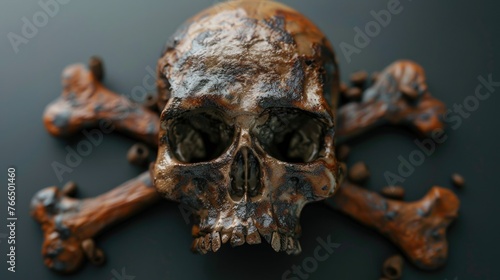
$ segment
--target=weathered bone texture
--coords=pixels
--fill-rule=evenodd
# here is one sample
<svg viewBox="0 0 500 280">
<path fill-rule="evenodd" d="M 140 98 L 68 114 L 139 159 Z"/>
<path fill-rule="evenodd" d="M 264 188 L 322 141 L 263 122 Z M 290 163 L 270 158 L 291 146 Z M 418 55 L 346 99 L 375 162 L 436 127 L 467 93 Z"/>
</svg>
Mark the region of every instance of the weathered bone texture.
<svg viewBox="0 0 500 280">
<path fill-rule="evenodd" d="M 61 272 L 72 272 L 80 266 L 85 256 L 81 246 L 82 242 L 95 236 L 106 227 L 116 222 L 127 218 L 157 201 L 159 197 L 151 186 L 149 175 L 146 173 L 107 193 L 95 198 L 80 200 L 67 197 L 55 187 L 46 188 L 34 196 L 32 203 L 32 216 L 41 223 L 45 238 L 42 252 L 47 266 Z M 433 187 L 425 197 L 419 201 L 410 203 L 386 199 L 375 193 L 349 183 L 343 183 L 336 196 L 327 203 L 358 221 L 376 229 L 398 245 L 414 264 L 424 269 L 432 269 L 441 266 L 447 258 L 446 228 L 458 214 L 459 201 L 451 191 L 438 187 Z M 256 231 L 243 237 L 239 231 L 229 232 L 214 232 L 202 235 L 197 225 L 192 250 L 202 253 L 219 250 L 222 244 L 241 237 L 241 243 L 257 244 L 262 241 Z M 292 255 L 300 252 L 300 244 L 293 238 L 283 239 L 277 232 L 271 236 L 271 244 L 276 251 L 284 250 Z"/>
<path fill-rule="evenodd" d="M 155 169 L 155 185 L 159 192 L 168 199 L 184 203 L 193 210 L 199 221 L 199 237 L 193 242 L 193 249 L 201 253 L 218 250 L 221 244 L 228 242 L 233 246 L 259 243 L 265 239 L 274 250 L 294 254 L 300 252 L 298 238 L 300 231 L 299 216 L 305 204 L 332 196 L 337 186 L 337 165 L 333 143 L 335 102 L 338 92 L 338 75 L 334 54 L 324 34 L 301 14 L 284 5 L 270 1 L 231 1 L 208 9 L 187 22 L 170 40 L 158 64 L 160 100 L 167 101 L 161 119 L 159 151 Z"/>
<path fill-rule="evenodd" d="M 405 60 L 399 60 L 390 65 L 382 72 L 374 85 L 365 91 L 361 102 L 350 102 L 340 107 L 338 111 L 338 117 L 337 140 L 342 142 L 359 135 L 375 127 L 387 124 L 408 126 L 423 136 L 431 136 L 433 131 L 444 128 L 443 120 L 446 108 L 442 102 L 430 95 L 425 80 L 425 74 L 423 68 L 414 62 Z"/>
<path fill-rule="evenodd" d="M 337 67 L 334 54 L 327 39 L 309 20 L 286 6 L 269 1 L 232 1 L 207 10 L 190 20 L 172 37 L 158 63 L 158 108 L 164 108 L 160 122 L 156 114 L 105 88 L 100 82 L 104 74 L 99 60 L 92 60 L 92 73 L 82 65 L 71 65 L 63 71 L 63 95 L 46 109 L 43 122 L 51 134 L 62 137 L 108 120 L 116 129 L 159 148 L 159 155 L 153 173 L 156 188 L 165 198 L 189 205 L 199 222 L 194 228 L 193 250 L 202 253 L 218 251 L 223 243 L 229 242 L 232 246 L 261 243 L 261 236 L 277 251 L 297 254 L 301 251 L 298 239 L 300 232 L 299 216 L 305 204 L 331 197 L 338 188 L 339 177 L 333 142 L 334 130 L 342 141 L 382 124 L 406 124 L 425 135 L 443 126 L 441 120 L 446 107 L 428 93 L 423 69 L 411 61 L 398 61 L 388 67 L 377 80 L 376 84 L 365 92 L 360 102 L 352 102 L 340 108 L 338 129 L 334 128 L 334 116 L 339 88 Z M 80 200 L 68 197 L 54 186 L 40 191 L 32 200 L 32 214 L 42 225 L 45 239 L 42 250 L 46 265 L 57 271 L 70 272 L 78 268 L 86 256 L 99 262 L 102 251 L 96 250 L 92 238 L 109 225 L 126 218 L 157 201 L 159 197 L 151 186 L 149 174 L 144 174 L 97 198 Z M 454 193 L 435 186 L 421 201 L 410 203 L 390 200 L 345 182 L 334 200 L 334 207 L 367 225 L 377 229 L 398 245 L 413 262 L 422 268 L 431 269 L 442 265 L 447 256 L 446 228 L 457 215 L 459 203 Z"/>
<path fill-rule="evenodd" d="M 45 264 L 50 268 L 59 272 L 69 273 L 74 271 L 80 267 L 84 259 L 84 252 L 81 245 L 84 240 L 91 239 L 109 226 L 130 217 L 146 207 L 160 200 L 160 197 L 152 186 L 149 172 L 147 172 L 102 195 L 92 198 L 80 200 L 66 196 L 56 187 L 48 187 L 38 192 L 31 201 L 31 214 L 41 225 L 44 236 L 42 251 Z"/>
<path fill-rule="evenodd" d="M 54 136 L 68 136 L 80 131 L 85 128 L 100 127 L 108 131 L 115 130 L 132 136 L 151 145 L 156 146 L 159 124 L 159 118 L 157 114 L 138 104 L 134 103 L 125 97 L 113 92 L 102 85 L 98 79 L 83 64 L 75 64 L 65 68 L 62 74 L 62 84 L 63 88 L 62 95 L 47 107 L 44 114 L 44 123 L 47 130 Z"/>
<path fill-rule="evenodd" d="M 447 259 L 448 247 L 446 236 L 446 231 L 451 222 L 457 217 L 460 203 L 455 194 L 450 190 L 435 186 L 421 200 L 409 203 L 385 198 L 378 194 L 357 186 L 349 182 L 344 182 L 335 196 L 327 202 L 327 204 L 355 219 L 359 222 L 375 229 L 387 237 L 395 244 L 400 247 L 409 259 L 418 267 L 426 270 L 435 269 L 443 265 Z"/>
</svg>

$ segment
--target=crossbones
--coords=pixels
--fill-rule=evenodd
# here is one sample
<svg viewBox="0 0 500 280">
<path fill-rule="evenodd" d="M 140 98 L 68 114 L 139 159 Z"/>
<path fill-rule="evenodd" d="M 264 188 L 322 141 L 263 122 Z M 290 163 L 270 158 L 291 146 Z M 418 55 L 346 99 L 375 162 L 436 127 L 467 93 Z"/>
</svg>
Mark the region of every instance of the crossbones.
<svg viewBox="0 0 500 280">
<path fill-rule="evenodd" d="M 296 254 L 301 252 L 299 219 L 302 208 L 308 203 L 327 199 L 332 207 L 379 231 L 400 247 L 412 262 L 423 269 L 433 269 L 442 265 L 447 256 L 446 228 L 457 215 L 459 203 L 457 198 L 451 191 L 435 186 L 420 201 L 409 203 L 387 199 L 342 179 L 344 173 L 335 155 L 334 140 L 335 132 L 343 142 L 383 123 L 406 125 L 425 135 L 443 126 L 444 105 L 428 93 L 422 68 L 412 61 L 397 61 L 382 72 L 375 84 L 364 92 L 360 102 L 351 102 L 339 108 L 337 126 L 335 118 L 339 88 L 337 63 L 329 42 L 313 24 L 299 13 L 283 5 L 269 1 L 236 1 L 229 5 L 218 5 L 199 14 L 186 23 L 171 39 L 158 63 L 158 107 L 163 109 L 160 117 L 152 110 L 134 103 L 106 88 L 101 82 L 104 72 L 94 60 L 90 71 L 83 65 L 72 65 L 63 70 L 63 94 L 44 112 L 44 123 L 48 131 L 55 136 L 67 136 L 103 121 L 110 121 L 119 131 L 158 148 L 158 158 L 149 171 L 99 197 L 78 200 L 52 186 L 37 193 L 32 200 L 32 215 L 41 224 L 45 239 L 42 251 L 46 266 L 61 272 L 71 272 L 80 267 L 86 255 L 82 243 L 88 244 L 105 228 L 138 212 L 163 197 L 190 206 L 197 218 L 192 249 L 199 253 L 217 252 L 225 242 L 235 246 L 268 242 L 275 251 Z"/>
</svg>

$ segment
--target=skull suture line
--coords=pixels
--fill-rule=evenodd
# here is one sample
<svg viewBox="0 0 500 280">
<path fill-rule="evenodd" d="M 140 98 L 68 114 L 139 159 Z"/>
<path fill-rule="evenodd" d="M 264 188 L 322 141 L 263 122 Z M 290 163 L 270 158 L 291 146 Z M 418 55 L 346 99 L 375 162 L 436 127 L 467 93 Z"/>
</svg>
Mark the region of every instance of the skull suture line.
<svg viewBox="0 0 500 280">
<path fill-rule="evenodd" d="M 199 228 L 198 238 L 193 242 L 193 249 L 201 253 L 219 250 L 221 244 L 229 241 L 232 246 L 261 243 L 261 237 L 271 244 L 274 250 L 297 254 L 301 249 L 297 239 L 300 234 L 299 216 L 305 204 L 332 196 L 338 185 L 338 167 L 334 153 L 334 111 L 338 90 L 337 66 L 332 48 L 324 35 L 304 16 L 284 5 L 268 1 L 235 1 L 215 6 L 192 18 L 171 38 L 158 64 L 160 101 L 166 106 L 162 114 L 158 158 L 154 168 L 154 180 L 157 190 L 168 199 L 184 203 L 195 211 Z"/>
</svg>

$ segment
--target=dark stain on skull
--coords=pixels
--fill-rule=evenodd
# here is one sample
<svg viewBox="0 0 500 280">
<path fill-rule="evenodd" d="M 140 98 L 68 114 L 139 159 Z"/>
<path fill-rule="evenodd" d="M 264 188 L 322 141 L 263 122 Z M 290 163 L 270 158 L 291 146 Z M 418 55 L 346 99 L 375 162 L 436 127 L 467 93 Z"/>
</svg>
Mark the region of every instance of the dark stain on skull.
<svg viewBox="0 0 500 280">
<path fill-rule="evenodd" d="M 297 168 L 286 167 L 286 176 L 284 179 L 284 184 L 279 187 L 275 195 L 274 201 L 279 201 L 283 195 L 287 194 L 292 190 L 293 197 L 290 197 L 290 200 L 297 200 L 299 199 L 309 201 L 313 201 L 318 200 L 313 190 L 312 184 L 306 176 L 300 172 L 297 172 Z"/>
<path fill-rule="evenodd" d="M 167 44 L 158 64 L 159 103 L 165 105 L 161 119 L 160 147 L 155 172 L 155 187 L 167 198 L 185 203 L 194 208 L 202 238 L 192 243 L 201 252 L 206 252 L 211 233 L 234 246 L 260 243 L 260 237 L 249 236 L 257 231 L 277 251 L 300 252 L 297 239 L 300 232 L 299 216 L 303 206 L 307 203 L 323 199 L 333 194 L 332 187 L 336 185 L 336 164 L 333 152 L 333 113 L 329 105 L 335 102 L 338 84 L 336 63 L 329 43 L 319 29 L 299 13 L 283 5 L 269 1 L 231 1 L 200 13 L 180 28 Z"/>
<path fill-rule="evenodd" d="M 186 42 L 177 39 L 170 42 L 163 57 L 160 61 L 159 68 L 163 75 L 168 78 L 174 96 L 192 96 L 217 90 L 219 94 L 230 99 L 239 94 L 244 95 L 249 92 L 255 92 L 262 97 L 262 106 L 267 107 L 279 105 L 268 97 L 273 97 L 282 106 L 303 100 L 306 61 L 305 55 L 299 55 L 292 50 L 299 48 L 293 34 L 286 30 L 285 17 L 291 11 L 276 10 L 276 14 L 267 19 L 258 20 L 242 16 L 235 12 L 231 18 L 228 12 L 207 19 L 205 30 L 197 33 L 192 41 Z M 191 32 L 189 23 L 175 38 L 187 39 L 193 37 L 185 34 Z M 322 62 L 323 52 L 314 51 L 309 55 Z M 320 84 L 322 77 L 310 77 Z M 234 31 L 223 27 L 230 24 Z M 325 51 L 330 48 L 322 46 Z M 318 40 L 322 45 L 324 40 Z M 182 73 L 180 76 L 173 73 Z"/>
<path fill-rule="evenodd" d="M 295 102 L 301 101 L 303 95 L 305 74 L 301 60 L 295 57 L 295 61 L 290 66 L 288 75 L 282 75 L 287 79 L 284 83 L 278 79 L 262 84 L 260 88 L 261 91 L 267 93 L 266 95 L 259 99 L 259 106 L 263 108 L 290 107 L 294 107 Z"/>
<path fill-rule="evenodd" d="M 267 20 L 264 20 L 265 25 L 266 25 L 270 28 L 273 33 L 273 37 L 275 37 L 278 42 L 282 42 L 286 44 L 292 44 L 296 43 L 292 35 L 285 30 L 285 16 L 281 14 L 280 13 L 279 15 L 280 11 L 277 11 L 278 15 L 275 16 Z"/>
</svg>

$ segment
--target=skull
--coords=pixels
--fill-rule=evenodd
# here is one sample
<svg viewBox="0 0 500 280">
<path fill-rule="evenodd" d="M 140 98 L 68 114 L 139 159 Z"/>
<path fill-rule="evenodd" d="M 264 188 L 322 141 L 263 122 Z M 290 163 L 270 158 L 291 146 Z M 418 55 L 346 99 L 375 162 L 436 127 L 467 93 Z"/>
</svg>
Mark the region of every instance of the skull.
<svg viewBox="0 0 500 280">
<path fill-rule="evenodd" d="M 169 200 L 177 201 L 189 207 L 196 217 L 194 235 L 193 250 L 202 253 L 219 250 L 222 244 L 228 242 L 233 246 L 261 243 L 262 237 L 277 251 L 297 254 L 301 251 L 298 239 L 301 232 L 299 221 L 301 211 L 307 203 L 325 199 L 333 195 L 338 185 L 338 166 L 335 158 L 334 139 L 334 111 L 338 88 L 338 76 L 335 58 L 330 44 L 318 28 L 302 15 L 288 7 L 271 1 L 247 1 L 229 2 L 212 7 L 191 19 L 170 39 L 158 64 L 158 86 L 161 104 L 165 106 L 162 113 L 158 157 L 153 170 L 154 183 L 159 193 Z"/>
</svg>

